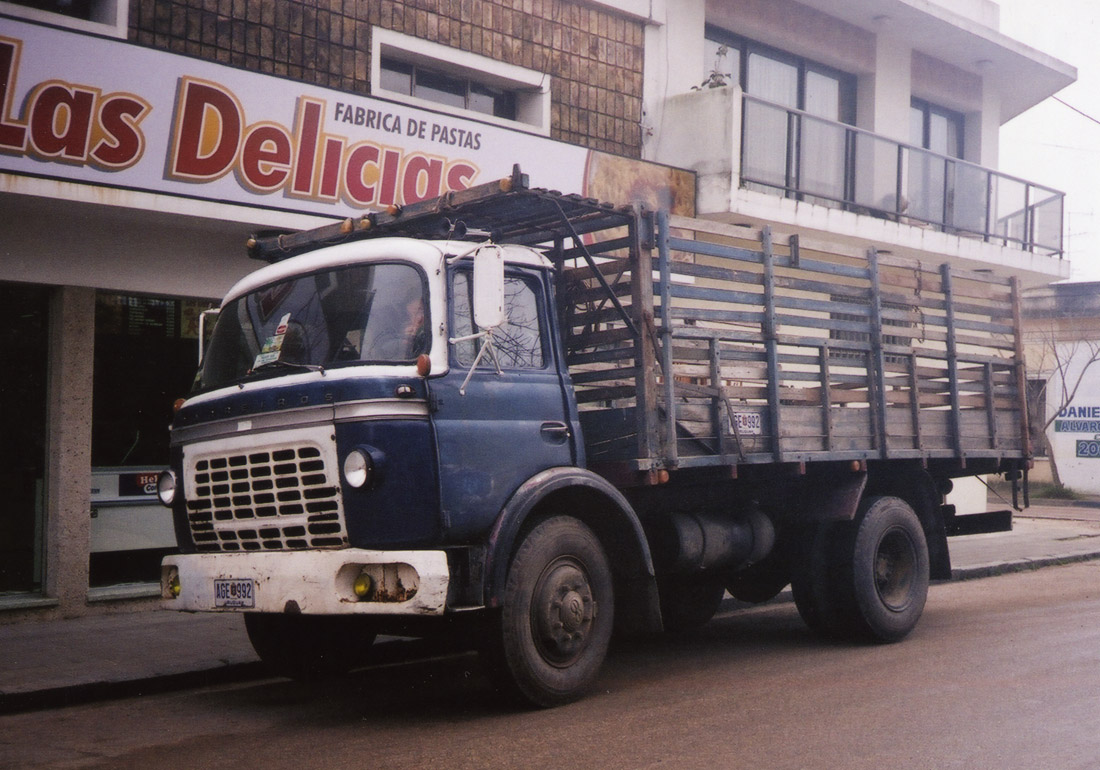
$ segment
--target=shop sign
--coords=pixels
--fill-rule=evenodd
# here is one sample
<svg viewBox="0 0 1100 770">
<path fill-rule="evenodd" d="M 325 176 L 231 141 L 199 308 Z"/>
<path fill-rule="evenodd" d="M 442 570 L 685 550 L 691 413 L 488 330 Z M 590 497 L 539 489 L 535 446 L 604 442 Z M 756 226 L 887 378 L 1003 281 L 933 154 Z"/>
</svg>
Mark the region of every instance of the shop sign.
<svg viewBox="0 0 1100 770">
<path fill-rule="evenodd" d="M 592 174 L 626 162 L 646 166 L 520 131 L 282 79 L 126 43 L 5 19 L 0 39 L 0 172 L 321 215 L 344 216 L 393 204 L 405 204 L 508 175 L 517 162 L 538 186 L 591 195 L 608 192 L 588 184 Z M 662 167 L 661 174 L 684 174 Z"/>
<path fill-rule="evenodd" d="M 1075 406 L 1071 405 L 1064 408 L 1059 412 L 1054 422 L 1054 431 L 1070 433 L 1093 433 L 1100 434 L 1100 406 Z"/>
</svg>

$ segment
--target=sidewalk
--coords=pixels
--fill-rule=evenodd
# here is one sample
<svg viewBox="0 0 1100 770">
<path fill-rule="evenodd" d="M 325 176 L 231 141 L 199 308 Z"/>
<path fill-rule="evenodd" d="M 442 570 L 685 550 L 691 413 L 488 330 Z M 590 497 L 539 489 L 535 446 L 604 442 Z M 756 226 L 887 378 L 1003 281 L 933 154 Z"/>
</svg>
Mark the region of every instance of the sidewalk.
<svg viewBox="0 0 1100 770">
<path fill-rule="evenodd" d="M 103 698 L 120 697 L 257 678 L 266 676 L 248 641 L 240 615 L 204 613 L 196 614 L 150 611 L 0 626 L 0 714 L 71 705 Z M 1100 506 L 1089 502 L 1055 505 L 1042 502 L 1017 515 L 1013 532 L 955 538 L 950 541 L 954 580 L 963 580 L 1090 559 L 1100 559 Z"/>
</svg>

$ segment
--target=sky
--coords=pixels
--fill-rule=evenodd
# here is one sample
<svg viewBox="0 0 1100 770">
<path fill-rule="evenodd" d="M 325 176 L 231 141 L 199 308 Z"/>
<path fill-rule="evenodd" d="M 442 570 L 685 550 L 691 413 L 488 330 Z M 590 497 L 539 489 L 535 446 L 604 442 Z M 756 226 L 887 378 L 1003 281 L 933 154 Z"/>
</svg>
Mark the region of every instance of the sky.
<svg viewBox="0 0 1100 770">
<path fill-rule="evenodd" d="M 996 0 L 1001 8 L 1001 33 L 1077 67 L 1078 80 L 1055 95 L 1080 113 L 1050 98 L 1002 126 L 1000 140 L 1000 171 L 1066 192 L 1065 241 L 1067 256 L 1071 261 L 1071 280 L 1100 280 L 1100 43 L 1100 3 L 1095 0 Z"/>
</svg>

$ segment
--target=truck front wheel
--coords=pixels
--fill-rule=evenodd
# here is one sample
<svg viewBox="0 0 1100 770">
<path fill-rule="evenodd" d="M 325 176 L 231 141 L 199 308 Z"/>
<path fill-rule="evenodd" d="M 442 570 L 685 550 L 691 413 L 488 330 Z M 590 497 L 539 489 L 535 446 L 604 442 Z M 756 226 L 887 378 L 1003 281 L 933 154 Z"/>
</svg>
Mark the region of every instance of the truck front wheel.
<svg viewBox="0 0 1100 770">
<path fill-rule="evenodd" d="M 525 536 L 511 563 L 502 598 L 502 610 L 494 620 L 489 646 L 484 651 L 500 685 L 522 700 L 535 706 L 550 707 L 576 700 L 596 678 L 610 643 L 614 611 L 613 585 L 607 558 L 595 534 L 577 519 L 560 515 L 540 523 Z"/>
<path fill-rule="evenodd" d="M 248 613 L 244 616 L 246 630 L 251 644 L 263 663 L 275 674 L 299 680 L 310 680 L 343 674 L 365 661 L 375 636 L 371 619 L 360 617 L 262 613 Z"/>
</svg>

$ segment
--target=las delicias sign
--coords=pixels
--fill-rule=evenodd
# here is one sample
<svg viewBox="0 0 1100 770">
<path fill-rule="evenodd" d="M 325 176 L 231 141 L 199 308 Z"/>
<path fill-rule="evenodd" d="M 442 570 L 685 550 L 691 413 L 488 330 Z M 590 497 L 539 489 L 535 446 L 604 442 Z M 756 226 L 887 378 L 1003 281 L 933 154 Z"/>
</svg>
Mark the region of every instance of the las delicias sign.
<svg viewBox="0 0 1100 770">
<path fill-rule="evenodd" d="M 365 97 L 325 89 L 121 42 L 6 20 L 0 40 L 0 173 L 52 178 L 102 186 L 332 216 L 425 199 L 509 173 L 513 162 L 519 162 L 545 186 L 582 193 L 588 151 L 532 134 Z"/>
</svg>

